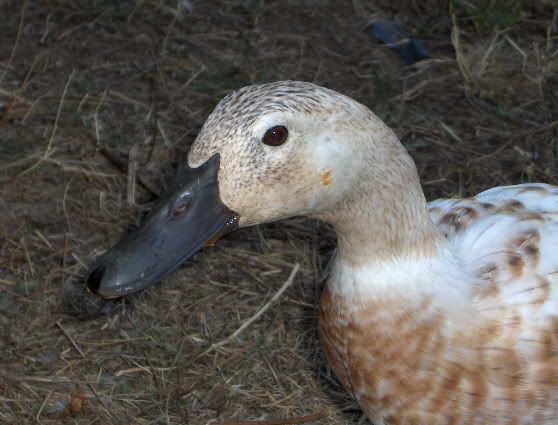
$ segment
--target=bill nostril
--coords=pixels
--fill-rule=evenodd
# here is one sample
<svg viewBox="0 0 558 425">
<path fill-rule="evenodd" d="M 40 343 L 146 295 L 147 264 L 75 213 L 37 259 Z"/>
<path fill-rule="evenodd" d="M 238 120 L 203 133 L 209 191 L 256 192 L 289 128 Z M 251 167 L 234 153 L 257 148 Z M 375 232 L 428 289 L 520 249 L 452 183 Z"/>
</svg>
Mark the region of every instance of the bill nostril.
<svg viewBox="0 0 558 425">
<path fill-rule="evenodd" d="M 100 286 L 103 276 L 105 272 L 105 267 L 101 266 L 99 266 L 92 270 L 89 275 L 87 279 L 87 286 L 92 293 L 97 294 L 97 292 Z"/>
</svg>

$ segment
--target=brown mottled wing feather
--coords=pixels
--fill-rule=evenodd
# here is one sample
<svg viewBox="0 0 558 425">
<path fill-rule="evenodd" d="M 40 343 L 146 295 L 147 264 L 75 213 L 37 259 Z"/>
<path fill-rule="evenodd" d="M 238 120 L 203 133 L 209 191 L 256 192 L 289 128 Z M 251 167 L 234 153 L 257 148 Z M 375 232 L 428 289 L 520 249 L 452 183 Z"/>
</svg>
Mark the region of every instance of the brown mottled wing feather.
<svg viewBox="0 0 558 425">
<path fill-rule="evenodd" d="M 522 412 L 522 417 L 506 423 L 524 423 L 543 424 L 558 423 L 558 188 L 543 184 L 525 184 L 491 189 L 472 198 L 456 200 L 444 199 L 431 202 L 429 206 L 431 217 L 452 243 L 464 266 L 478 276 L 474 290 L 476 308 L 481 314 L 478 335 L 486 335 L 478 340 L 478 347 L 469 350 L 479 368 L 483 368 L 488 386 L 486 395 L 491 401 L 493 409 L 502 412 L 503 418 L 513 412 Z"/>
</svg>

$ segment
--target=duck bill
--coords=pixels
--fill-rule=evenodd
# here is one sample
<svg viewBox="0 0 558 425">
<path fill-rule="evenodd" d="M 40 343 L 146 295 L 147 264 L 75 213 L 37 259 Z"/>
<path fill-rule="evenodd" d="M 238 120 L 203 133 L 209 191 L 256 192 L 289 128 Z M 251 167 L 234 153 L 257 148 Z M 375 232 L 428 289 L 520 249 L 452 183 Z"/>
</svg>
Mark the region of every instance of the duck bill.
<svg viewBox="0 0 558 425">
<path fill-rule="evenodd" d="M 225 206 L 220 200 L 218 186 L 219 155 L 217 153 L 202 165 L 196 168 L 186 167 L 177 177 L 172 191 L 158 204 L 139 228 L 125 237 L 108 251 L 96 259 L 88 274 L 87 285 L 92 292 L 106 299 L 121 297 L 141 291 L 157 283 L 205 246 L 233 230 L 238 226 L 239 216 Z"/>
</svg>

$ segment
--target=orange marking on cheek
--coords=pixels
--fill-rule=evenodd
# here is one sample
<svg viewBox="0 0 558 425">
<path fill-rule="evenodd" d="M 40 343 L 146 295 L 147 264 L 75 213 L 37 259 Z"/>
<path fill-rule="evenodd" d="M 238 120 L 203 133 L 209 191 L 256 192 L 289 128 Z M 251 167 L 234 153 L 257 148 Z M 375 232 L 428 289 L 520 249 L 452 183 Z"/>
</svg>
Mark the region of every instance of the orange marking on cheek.
<svg viewBox="0 0 558 425">
<path fill-rule="evenodd" d="M 333 171 L 329 170 L 324 173 L 323 173 L 321 177 L 321 181 L 324 186 L 330 186 L 332 182 L 332 172 Z"/>
</svg>

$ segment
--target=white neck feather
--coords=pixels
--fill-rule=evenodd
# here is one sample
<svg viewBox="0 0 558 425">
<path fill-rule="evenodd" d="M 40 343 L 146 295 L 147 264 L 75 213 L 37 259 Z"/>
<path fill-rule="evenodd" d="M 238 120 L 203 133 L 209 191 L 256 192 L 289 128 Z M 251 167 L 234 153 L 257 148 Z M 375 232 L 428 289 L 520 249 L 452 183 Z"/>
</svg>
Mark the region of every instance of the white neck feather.
<svg viewBox="0 0 558 425">
<path fill-rule="evenodd" d="M 431 299 L 436 309 L 446 312 L 448 316 L 462 323 L 470 317 L 472 306 L 472 291 L 471 278 L 463 269 L 447 244 L 441 244 L 435 254 L 428 257 L 407 255 L 395 258 L 356 264 L 344 261 L 342 253 L 335 257 L 328 285 L 331 291 L 349 301 L 351 308 L 357 311 L 368 306 L 372 300 L 389 305 L 403 305 L 412 310 L 427 299 Z"/>
<path fill-rule="evenodd" d="M 388 300 L 399 305 L 419 303 L 431 298 L 436 308 L 467 315 L 472 307 L 471 278 L 462 266 L 445 237 L 430 219 L 415 164 L 394 133 L 371 113 L 370 124 L 373 139 L 359 148 L 362 153 L 360 161 L 354 160 L 360 166 L 353 179 L 351 188 L 340 202 L 319 216 L 333 225 L 336 231 L 338 240 L 338 253 L 333 265 L 329 288 L 339 295 L 353 299 L 355 308 L 369 300 Z"/>
</svg>

